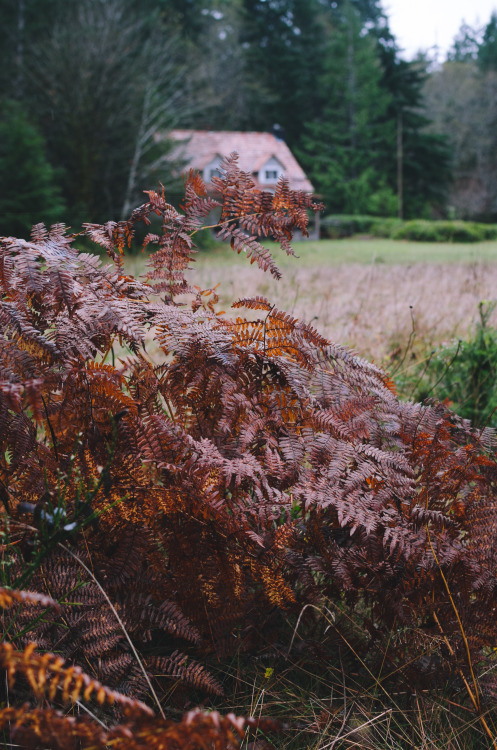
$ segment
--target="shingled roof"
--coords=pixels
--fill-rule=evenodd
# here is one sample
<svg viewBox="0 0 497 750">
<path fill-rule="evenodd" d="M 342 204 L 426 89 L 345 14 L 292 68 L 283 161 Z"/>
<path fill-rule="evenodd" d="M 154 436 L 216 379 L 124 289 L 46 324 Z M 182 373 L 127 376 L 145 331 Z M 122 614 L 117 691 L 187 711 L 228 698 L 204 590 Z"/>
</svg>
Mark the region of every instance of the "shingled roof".
<svg viewBox="0 0 497 750">
<path fill-rule="evenodd" d="M 186 159 L 185 171 L 191 168 L 201 171 L 208 170 L 209 166 L 215 167 L 220 159 L 236 151 L 239 155 L 239 166 L 243 171 L 251 173 L 257 186 L 264 189 L 270 189 L 275 187 L 277 180 L 272 177 L 275 166 L 281 165 L 281 171 L 288 180 L 291 189 L 313 193 L 313 187 L 285 142 L 271 133 L 261 132 L 174 130 L 167 134 L 169 138 L 179 142 L 173 156 Z M 209 176 L 204 174 L 204 179 L 209 180 Z M 264 168 L 268 167 L 267 174 Z"/>
</svg>

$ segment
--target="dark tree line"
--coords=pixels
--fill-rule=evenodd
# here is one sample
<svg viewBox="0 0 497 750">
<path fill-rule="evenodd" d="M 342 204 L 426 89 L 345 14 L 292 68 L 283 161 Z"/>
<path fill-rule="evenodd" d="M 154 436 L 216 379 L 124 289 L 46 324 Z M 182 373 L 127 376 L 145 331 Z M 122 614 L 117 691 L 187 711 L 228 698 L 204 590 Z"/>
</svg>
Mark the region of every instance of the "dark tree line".
<svg viewBox="0 0 497 750">
<path fill-rule="evenodd" d="M 277 122 L 331 212 L 416 216 L 443 211 L 450 179 L 449 152 L 442 128 L 430 131 L 422 103 L 427 66 L 402 60 L 378 0 L 87 0 L 4 0 L 0 8 L 4 42 L 0 50 L 0 127 L 7 136 L 0 145 L 0 233 L 26 233 L 31 222 L 58 216 L 77 225 L 80 221 L 122 217 L 141 197 L 141 190 L 160 181 L 170 186 L 172 170 L 165 146 L 158 146 L 153 134 L 177 127 L 253 130 L 270 130 Z M 12 162 L 21 165 L 30 153 L 43 167 L 44 177 L 33 194 L 29 174 L 10 189 Z M 12 131 L 36 133 L 24 143 Z"/>
</svg>

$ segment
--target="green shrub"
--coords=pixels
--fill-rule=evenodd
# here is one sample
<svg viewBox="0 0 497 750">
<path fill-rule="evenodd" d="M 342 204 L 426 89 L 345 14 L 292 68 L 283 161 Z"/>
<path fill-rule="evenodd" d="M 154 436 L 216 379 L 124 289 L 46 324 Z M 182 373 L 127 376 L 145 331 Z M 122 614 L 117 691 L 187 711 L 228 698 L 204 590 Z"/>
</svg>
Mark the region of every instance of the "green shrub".
<svg viewBox="0 0 497 750">
<path fill-rule="evenodd" d="M 425 220 L 413 220 L 405 223 L 393 231 L 392 238 L 396 240 L 407 239 L 407 240 L 423 242 L 436 242 L 443 241 L 440 232 L 439 234 L 437 223 Z"/>
<path fill-rule="evenodd" d="M 484 240 L 484 235 L 481 229 L 481 225 L 475 223 L 460 221 L 444 221 L 437 223 L 438 232 L 444 241 L 457 242 L 478 242 Z"/>
<path fill-rule="evenodd" d="M 383 218 L 377 218 L 372 225 L 370 231 L 374 237 L 387 238 L 391 238 L 395 231 L 401 227 L 403 223 L 402 220 L 395 217 L 387 217 Z"/>
<path fill-rule="evenodd" d="M 435 351 L 412 370 L 398 376 L 396 380 L 399 392 L 402 396 L 419 401 L 432 397 L 445 402 L 459 415 L 472 421 L 473 425 L 497 427 L 497 330 L 487 324 L 497 302 L 481 302 L 479 306 L 479 320 L 474 334 L 469 340 L 454 342 Z"/>
<path fill-rule="evenodd" d="M 366 215 L 347 215 L 331 215 L 324 217 L 321 221 L 321 234 L 322 238 L 331 239 L 336 239 L 350 237 L 356 234 L 369 233 L 374 223 L 378 221 L 378 217 Z"/>
<path fill-rule="evenodd" d="M 479 227 L 482 234 L 483 240 L 491 241 L 497 239 L 497 225 L 493 224 L 478 224 Z"/>
<path fill-rule="evenodd" d="M 338 239 L 352 236 L 358 234 L 370 234 L 375 237 L 383 237 L 398 240 L 408 240 L 416 242 L 455 242 L 459 243 L 488 241 L 497 239 L 497 225 L 468 222 L 460 220 L 439 220 L 415 219 L 404 222 L 396 217 L 383 217 L 367 215 L 330 215 L 323 218 L 321 222 L 321 237 L 328 239 Z"/>
<path fill-rule="evenodd" d="M 406 222 L 400 226 L 392 226 L 392 238 L 398 240 L 403 239 L 421 242 L 478 242 L 488 240 L 493 240 L 497 238 L 497 226 L 461 221 L 433 221 L 416 219 Z"/>
</svg>

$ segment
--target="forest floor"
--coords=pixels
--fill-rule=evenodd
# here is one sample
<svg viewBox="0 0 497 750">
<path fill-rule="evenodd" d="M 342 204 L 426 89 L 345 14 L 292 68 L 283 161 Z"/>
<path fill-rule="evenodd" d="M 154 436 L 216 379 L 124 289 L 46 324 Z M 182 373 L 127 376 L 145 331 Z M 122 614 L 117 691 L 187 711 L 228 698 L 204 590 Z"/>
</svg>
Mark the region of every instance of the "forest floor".
<svg viewBox="0 0 497 750">
<path fill-rule="evenodd" d="M 244 297 L 263 295 L 279 308 L 312 325 L 332 341 L 349 346 L 362 356 L 388 367 L 391 362 L 398 360 L 408 343 L 412 350 L 426 351 L 459 338 L 468 338 L 479 316 L 479 304 L 497 299 L 497 242 L 466 244 L 418 243 L 380 239 L 353 239 L 297 242 L 293 245 L 298 258 L 288 257 L 275 248 L 274 257 L 283 275 L 279 282 L 235 255 L 228 245 L 218 245 L 212 249 L 199 251 L 194 269 L 190 274 L 191 283 L 205 289 L 219 284 L 220 305 L 229 315 L 232 302 Z M 126 261 L 127 267 L 135 273 L 145 269 L 145 256 L 131 256 Z M 487 320 L 490 325 L 497 326 L 497 308 Z"/>
</svg>

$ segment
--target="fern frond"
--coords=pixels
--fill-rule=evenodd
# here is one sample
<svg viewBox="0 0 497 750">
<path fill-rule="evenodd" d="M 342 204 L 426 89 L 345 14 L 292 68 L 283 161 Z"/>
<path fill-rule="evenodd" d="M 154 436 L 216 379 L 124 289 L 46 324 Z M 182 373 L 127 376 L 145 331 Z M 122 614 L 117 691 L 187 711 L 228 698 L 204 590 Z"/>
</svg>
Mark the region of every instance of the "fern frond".
<svg viewBox="0 0 497 750">
<path fill-rule="evenodd" d="M 6 669 L 10 686 L 13 687 L 17 674 L 24 674 L 36 698 L 40 699 L 47 695 L 50 700 L 54 700 L 60 690 L 63 701 L 73 703 L 79 700 L 87 701 L 94 699 L 101 705 L 119 705 L 131 712 L 141 712 L 152 717 L 153 712 L 144 704 L 121 694 L 106 687 L 83 672 L 80 667 L 72 666 L 66 667 L 64 661 L 61 657 L 48 653 L 42 655 L 35 652 L 36 644 L 29 644 L 22 652 L 14 650 L 10 644 L 3 642 L 0 646 L 0 665 Z"/>
<path fill-rule="evenodd" d="M 242 229 L 235 227 L 229 223 L 221 224 L 217 237 L 222 241 L 229 241 L 232 249 L 239 254 L 243 251 L 250 260 L 251 264 L 255 262 L 265 272 L 269 271 L 274 278 L 281 279 L 281 273 L 274 262 L 270 251 L 261 244 L 254 235 L 249 235 Z"/>
<path fill-rule="evenodd" d="M 207 713 L 196 709 L 189 712 L 178 722 L 132 715 L 120 724 L 107 728 L 90 719 L 68 716 L 49 708 L 32 709 L 27 706 L 0 709 L 0 731 L 10 730 L 10 740 L 32 750 L 47 742 L 53 747 L 68 749 L 83 747 L 105 750 L 113 746 L 119 750 L 140 750 L 144 747 L 165 750 L 180 750 L 188 748 L 207 748 L 214 750 L 237 750 L 248 728 L 265 732 L 278 732 L 285 726 L 272 719 L 238 717 L 231 713 L 224 716 L 215 711 Z"/>
<path fill-rule="evenodd" d="M 34 592 L 26 591 L 20 591 L 3 587 L 0 587 L 0 607 L 7 609 L 11 607 L 16 603 L 26 604 L 27 603 L 38 605 L 47 608 L 53 608 L 60 611 L 61 607 L 59 602 L 48 596 Z"/>
<path fill-rule="evenodd" d="M 271 311 L 274 306 L 264 297 L 258 295 L 251 298 L 244 298 L 237 301 L 232 304 L 232 308 L 237 308 L 244 307 L 248 309 Z"/>
<path fill-rule="evenodd" d="M 152 668 L 158 670 L 159 676 L 164 677 L 173 678 L 192 685 L 196 687 L 218 696 L 224 695 L 224 691 L 220 683 L 208 673 L 204 667 L 197 662 L 185 655 L 175 651 L 168 657 L 155 657 L 152 662 Z"/>
</svg>

